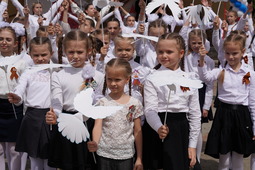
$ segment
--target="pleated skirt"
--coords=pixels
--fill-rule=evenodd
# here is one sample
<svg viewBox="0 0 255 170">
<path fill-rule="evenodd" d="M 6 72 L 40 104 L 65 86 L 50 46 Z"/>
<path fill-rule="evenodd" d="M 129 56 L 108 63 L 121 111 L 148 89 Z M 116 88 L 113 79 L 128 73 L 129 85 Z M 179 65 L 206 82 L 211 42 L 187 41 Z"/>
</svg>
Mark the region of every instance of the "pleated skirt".
<svg viewBox="0 0 255 170">
<path fill-rule="evenodd" d="M 167 125 L 169 128 L 169 133 L 163 142 L 159 137 L 158 133 L 151 128 L 149 124 L 145 121 L 143 128 L 142 126 L 143 134 L 143 159 L 144 169 L 148 169 L 152 170 L 154 169 L 175 170 L 188 170 L 189 168 L 188 150 L 189 136 L 189 126 L 188 121 L 186 117 L 186 113 L 168 113 L 167 118 Z M 165 113 L 158 113 L 160 118 L 163 123 L 164 121 Z"/>
<path fill-rule="evenodd" d="M 11 103 L 6 99 L 0 99 L 0 142 L 16 142 L 16 141 L 21 123 L 23 116 L 23 105 L 17 106 L 13 105 L 17 116 L 17 120 L 15 117 L 14 111 Z"/>
<path fill-rule="evenodd" d="M 219 154 L 226 154 L 233 151 L 244 155 L 244 157 L 247 157 L 255 151 L 255 144 L 252 139 L 253 135 L 251 115 L 247 106 L 239 105 L 234 105 L 228 104 L 221 102 L 219 102 L 211 129 L 208 135 L 208 137 L 205 150 L 205 154 L 209 155 L 215 158 L 219 158 Z"/>
<path fill-rule="evenodd" d="M 24 152 L 28 153 L 28 155 L 34 158 L 48 159 L 49 146 L 50 134 L 50 126 L 46 124 L 45 117 L 46 114 L 49 109 L 49 108 L 45 109 L 27 108 L 26 114 L 25 115 L 22 121 L 21 125 L 16 144 L 16 146 L 15 150 L 19 152 Z"/>
</svg>

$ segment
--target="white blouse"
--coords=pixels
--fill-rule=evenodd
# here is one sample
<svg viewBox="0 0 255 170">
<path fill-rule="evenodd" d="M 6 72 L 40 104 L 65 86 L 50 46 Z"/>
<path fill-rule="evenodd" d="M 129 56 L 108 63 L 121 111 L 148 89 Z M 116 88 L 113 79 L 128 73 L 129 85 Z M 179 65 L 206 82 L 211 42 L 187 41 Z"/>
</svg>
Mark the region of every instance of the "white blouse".
<svg viewBox="0 0 255 170">
<path fill-rule="evenodd" d="M 176 93 L 171 93 L 169 102 L 168 103 L 169 88 L 166 86 L 159 86 L 157 83 L 161 71 L 169 71 L 169 75 L 177 74 L 179 76 L 191 77 L 191 74 L 183 72 L 180 68 L 174 71 L 170 70 L 162 65 L 159 70 L 157 70 L 153 73 L 147 77 L 144 87 L 144 95 L 145 113 L 146 119 L 150 126 L 157 132 L 158 130 L 163 124 L 158 116 L 159 112 L 186 112 L 189 123 L 190 130 L 189 135 L 189 147 L 196 148 L 197 140 L 200 130 L 201 122 L 201 114 L 199 104 L 198 94 L 198 90 L 190 88 L 190 91 L 185 91 L 183 92 L 178 84 L 175 84 L 176 88 Z"/>
</svg>

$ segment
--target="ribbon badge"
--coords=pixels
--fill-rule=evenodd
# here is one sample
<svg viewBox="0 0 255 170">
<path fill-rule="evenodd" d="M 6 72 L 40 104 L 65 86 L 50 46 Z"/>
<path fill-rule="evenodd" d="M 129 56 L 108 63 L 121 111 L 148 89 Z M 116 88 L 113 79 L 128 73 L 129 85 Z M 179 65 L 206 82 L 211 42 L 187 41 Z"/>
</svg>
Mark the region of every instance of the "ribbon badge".
<svg viewBox="0 0 255 170">
<path fill-rule="evenodd" d="M 18 77 L 17 70 L 15 67 L 12 67 L 10 71 L 11 73 L 10 78 L 12 81 L 14 77 L 16 80 L 17 80 L 19 76 Z"/>
<path fill-rule="evenodd" d="M 250 82 L 249 77 L 250 79 L 250 72 L 246 73 L 248 74 L 245 74 L 242 80 L 242 83 L 248 85 Z"/>
</svg>

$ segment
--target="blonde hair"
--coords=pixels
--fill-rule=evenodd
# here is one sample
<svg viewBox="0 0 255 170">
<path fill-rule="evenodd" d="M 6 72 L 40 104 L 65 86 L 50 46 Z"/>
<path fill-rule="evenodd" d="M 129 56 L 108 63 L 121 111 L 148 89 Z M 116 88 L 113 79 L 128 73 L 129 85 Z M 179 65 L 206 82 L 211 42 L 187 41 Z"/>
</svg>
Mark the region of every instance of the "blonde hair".
<svg viewBox="0 0 255 170">
<path fill-rule="evenodd" d="M 205 32 L 203 30 L 199 29 L 195 29 L 191 31 L 190 32 L 188 36 L 188 53 L 191 53 L 193 50 L 191 48 L 190 40 L 194 37 L 198 37 L 202 40 L 203 44 L 205 44 L 206 36 Z"/>
</svg>

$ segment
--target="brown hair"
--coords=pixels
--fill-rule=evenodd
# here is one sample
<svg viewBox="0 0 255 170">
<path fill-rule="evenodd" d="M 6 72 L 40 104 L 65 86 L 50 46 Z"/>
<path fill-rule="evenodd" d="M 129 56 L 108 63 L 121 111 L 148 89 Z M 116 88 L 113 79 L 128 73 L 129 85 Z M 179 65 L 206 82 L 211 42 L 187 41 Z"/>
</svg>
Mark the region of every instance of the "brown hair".
<svg viewBox="0 0 255 170">
<path fill-rule="evenodd" d="M 34 11 L 33 11 L 35 7 L 35 5 L 40 4 L 42 7 L 42 3 L 38 1 L 39 2 L 34 2 L 32 5 L 32 13 L 34 16 Z M 42 15 L 42 14 L 41 13 L 41 15 Z"/>
<path fill-rule="evenodd" d="M 192 52 L 191 46 L 190 43 L 191 38 L 195 37 L 199 37 L 202 41 L 204 45 L 205 44 L 206 36 L 206 34 L 203 30 L 199 29 L 195 29 L 191 31 L 190 32 L 188 36 L 188 51 L 189 53 Z"/>
<path fill-rule="evenodd" d="M 51 42 L 48 37 L 35 37 L 30 41 L 29 48 L 30 52 L 32 51 L 33 47 L 33 45 L 41 45 L 48 44 L 48 48 L 51 53 L 52 53 L 53 49 L 52 51 L 52 47 Z"/>
<path fill-rule="evenodd" d="M 236 31 L 231 31 L 230 33 L 225 40 L 223 44 L 223 48 L 225 48 L 228 43 L 232 42 L 240 45 L 240 49 L 242 50 L 245 48 L 246 38 L 246 34 L 242 31 L 234 30 Z M 225 70 L 223 69 L 220 73 L 218 77 L 218 82 L 222 84 L 224 80 L 224 76 Z M 227 64 L 227 61 L 224 65 L 224 68 Z"/>
<path fill-rule="evenodd" d="M 163 28 L 164 29 L 164 33 L 167 33 L 167 26 L 163 20 L 161 19 L 157 19 L 159 20 L 156 20 L 150 23 L 148 27 L 148 34 L 150 32 L 150 28 L 154 27 L 155 28 Z"/>
<path fill-rule="evenodd" d="M 120 67 L 124 69 L 125 69 L 125 73 L 126 73 L 129 78 L 130 76 L 129 85 L 129 95 L 131 95 L 131 90 L 132 82 L 131 77 L 132 73 L 132 69 L 129 63 L 129 62 L 124 59 L 120 58 L 115 58 L 113 59 L 112 59 L 107 63 L 105 68 L 105 72 L 107 72 L 107 70 L 110 66 L 111 68 L 114 67 Z M 104 96 L 105 94 L 105 92 L 107 88 L 106 79 L 106 75 L 105 77 L 104 84 L 102 93 L 103 93 Z"/>
<path fill-rule="evenodd" d="M 160 35 L 158 42 L 162 40 L 175 40 L 176 42 L 179 47 L 178 51 L 179 49 L 179 51 L 184 50 L 184 55 L 185 53 L 185 42 L 182 36 L 177 33 L 169 33 L 165 34 L 164 33 L 161 37 Z M 180 66 L 183 71 L 184 69 L 184 58 L 183 56 L 180 62 Z M 161 66 L 161 64 L 159 64 L 153 68 L 156 69 L 156 70 L 160 68 Z M 156 47 L 157 49 L 157 46 Z"/>
<path fill-rule="evenodd" d="M 73 31 L 69 31 L 71 32 L 67 33 L 63 39 L 61 37 L 58 44 L 59 48 L 61 45 L 64 49 L 66 49 L 66 45 L 68 41 L 84 41 L 85 45 L 85 49 L 88 51 L 91 50 L 92 52 L 92 56 L 88 56 L 88 58 L 93 66 L 95 65 L 95 44 L 97 44 L 93 42 L 96 41 L 90 36 L 89 36 L 85 33 L 79 30 L 75 30 Z M 62 51 L 60 47 L 58 53 L 58 58 L 62 58 L 63 54 L 62 55 L 63 49 Z"/>
</svg>

